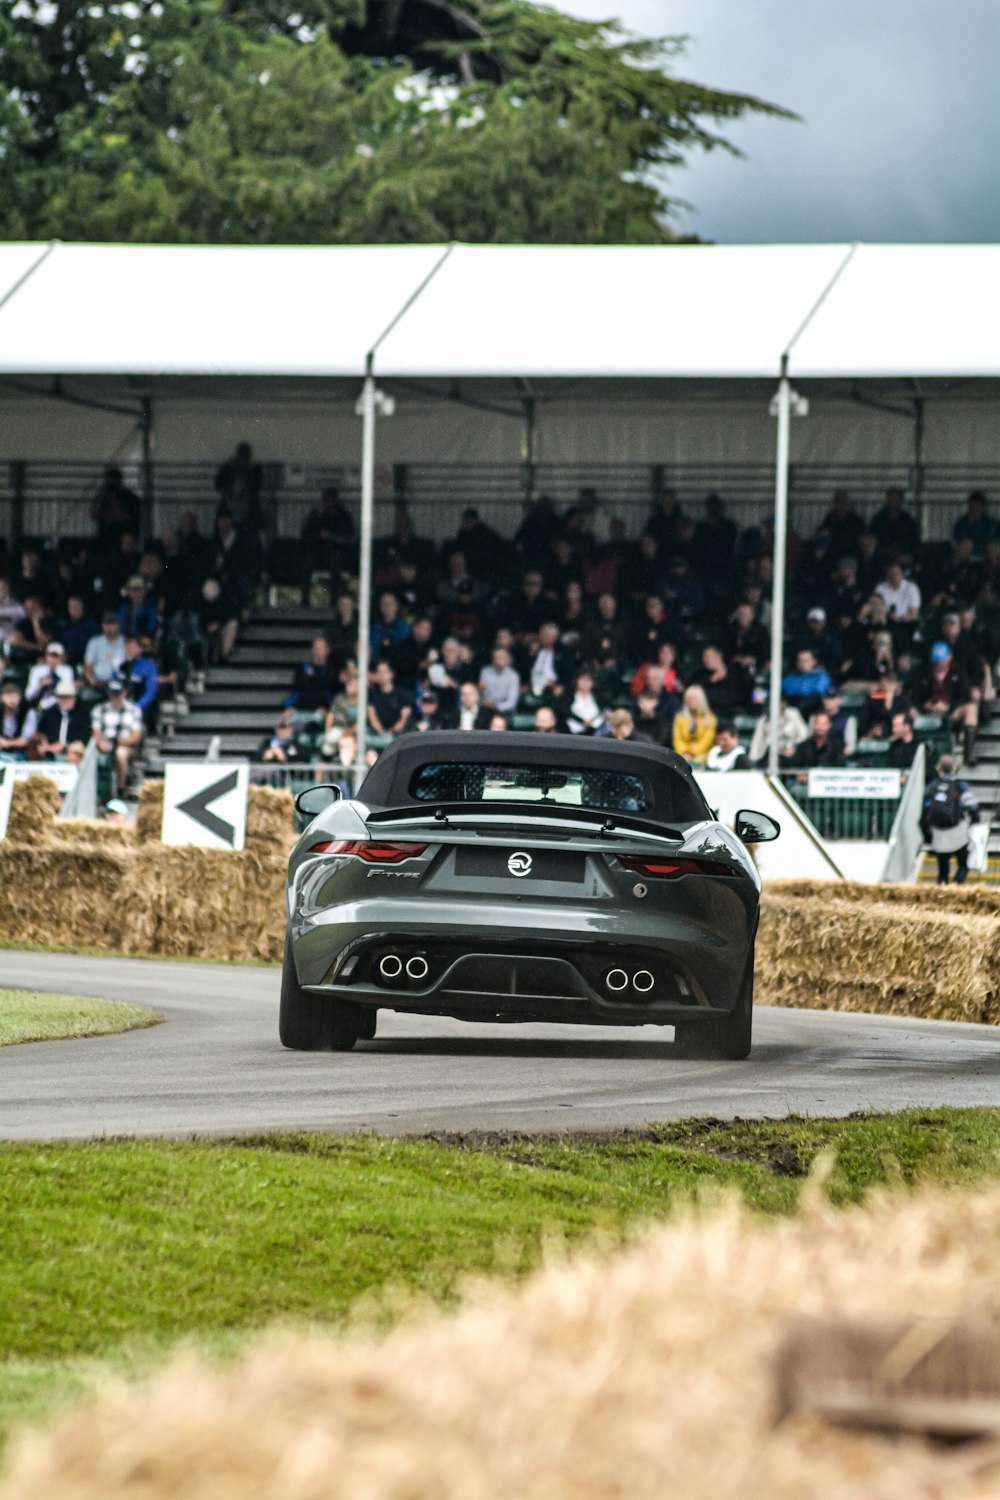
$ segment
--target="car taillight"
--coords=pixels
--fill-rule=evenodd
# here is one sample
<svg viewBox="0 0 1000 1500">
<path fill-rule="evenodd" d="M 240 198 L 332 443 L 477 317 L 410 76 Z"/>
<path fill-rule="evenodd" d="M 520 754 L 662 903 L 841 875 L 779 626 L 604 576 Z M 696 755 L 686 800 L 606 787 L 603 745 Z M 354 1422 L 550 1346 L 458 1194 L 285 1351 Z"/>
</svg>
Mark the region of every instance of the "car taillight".
<svg viewBox="0 0 1000 1500">
<path fill-rule="evenodd" d="M 412 843 L 352 840 L 322 841 L 311 846 L 309 852 L 339 854 L 356 856 L 369 863 L 381 864 L 398 863 L 405 859 L 421 855 L 427 848 L 426 844 Z"/>
<path fill-rule="evenodd" d="M 729 876 L 739 873 L 735 868 L 720 863 L 687 859 L 672 859 L 623 855 L 618 857 L 621 865 L 631 872 L 653 878 L 677 878 L 691 874 L 719 876 Z"/>
</svg>

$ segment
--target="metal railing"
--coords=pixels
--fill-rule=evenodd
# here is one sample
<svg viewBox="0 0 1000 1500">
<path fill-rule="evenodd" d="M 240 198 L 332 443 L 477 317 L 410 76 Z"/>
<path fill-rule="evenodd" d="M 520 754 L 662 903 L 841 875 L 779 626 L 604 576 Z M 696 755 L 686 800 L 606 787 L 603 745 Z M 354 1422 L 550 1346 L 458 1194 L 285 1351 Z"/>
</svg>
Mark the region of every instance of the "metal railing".
<svg viewBox="0 0 1000 1500">
<path fill-rule="evenodd" d="M 623 521 L 627 536 L 638 536 L 655 494 L 666 485 L 676 490 L 684 507 L 698 520 L 706 494 L 720 494 L 731 517 L 741 528 L 761 521 L 771 510 L 775 475 L 771 465 L 693 464 L 523 464 L 400 463 L 378 469 L 376 485 L 376 527 L 388 532 L 396 506 L 405 504 L 419 533 L 440 541 L 455 532 L 460 508 L 471 504 L 506 538 L 516 531 L 529 495 L 549 495 L 560 510 L 574 501 L 582 488 L 594 488 L 605 508 Z M 825 514 L 834 489 L 847 488 L 860 514 L 869 519 L 882 503 L 886 487 L 902 485 L 920 519 L 925 540 L 947 539 L 971 489 L 1000 492 L 1000 466 L 956 463 L 913 467 L 884 464 L 794 464 L 790 476 L 791 525 L 802 536 L 813 534 Z M 26 536 L 50 545 L 61 539 L 91 536 L 90 501 L 104 473 L 104 464 L 85 461 L 33 461 L 0 459 L 0 535 L 14 542 Z M 219 499 L 214 487 L 216 463 L 134 462 L 121 464 L 126 483 L 145 499 L 148 524 L 154 535 L 175 524 L 182 511 L 193 511 L 203 532 L 209 532 Z M 348 506 L 356 507 L 361 487 L 356 464 L 263 463 L 262 500 L 269 537 L 298 537 L 304 519 L 324 486 L 337 485 Z"/>
<path fill-rule="evenodd" d="M 805 784 L 799 781 L 797 774 L 783 773 L 781 779 L 786 790 L 824 840 L 884 841 L 889 839 L 894 826 L 901 799 L 860 797 L 809 797 Z M 865 774 L 859 771 L 859 778 Z"/>
</svg>

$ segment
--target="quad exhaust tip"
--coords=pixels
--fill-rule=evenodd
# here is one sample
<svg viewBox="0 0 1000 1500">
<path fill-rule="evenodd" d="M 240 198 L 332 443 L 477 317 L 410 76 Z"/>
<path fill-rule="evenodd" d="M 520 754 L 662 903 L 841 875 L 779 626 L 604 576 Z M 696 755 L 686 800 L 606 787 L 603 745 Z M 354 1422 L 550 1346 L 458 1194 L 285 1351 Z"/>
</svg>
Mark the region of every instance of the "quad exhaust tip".
<svg viewBox="0 0 1000 1500">
<path fill-rule="evenodd" d="M 412 956 L 407 962 L 405 966 L 408 977 L 416 982 L 425 979 L 429 971 L 427 960 L 421 955 Z"/>
<path fill-rule="evenodd" d="M 391 980 L 398 978 L 403 973 L 403 962 L 397 954 L 387 954 L 379 961 L 379 972 L 384 979 Z"/>
<path fill-rule="evenodd" d="M 606 984 L 608 989 L 614 992 L 619 992 L 627 988 L 629 981 L 629 977 L 626 971 L 620 968 L 614 968 L 610 970 L 606 976 Z"/>
<path fill-rule="evenodd" d="M 649 970 L 641 969 L 634 974 L 632 980 L 633 986 L 637 992 L 645 994 L 652 990 L 654 983 L 654 976 Z"/>
</svg>

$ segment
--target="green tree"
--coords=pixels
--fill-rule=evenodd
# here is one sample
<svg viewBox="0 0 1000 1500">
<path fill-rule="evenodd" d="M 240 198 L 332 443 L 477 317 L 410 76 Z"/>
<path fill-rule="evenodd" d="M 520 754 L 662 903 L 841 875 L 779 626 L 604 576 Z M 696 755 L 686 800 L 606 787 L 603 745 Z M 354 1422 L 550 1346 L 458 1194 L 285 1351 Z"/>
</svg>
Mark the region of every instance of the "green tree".
<svg viewBox="0 0 1000 1500">
<path fill-rule="evenodd" d="M 356 243 L 409 241 L 653 243 L 669 241 L 672 204 L 661 181 L 695 149 L 732 149 L 722 131 L 746 113 L 785 114 L 774 105 L 682 81 L 671 70 L 682 43 L 634 39 L 614 23 L 581 22 L 526 0 L 467 0 L 460 10 L 429 0 L 303 0 L 292 9 L 276 0 L 56 0 L 0 0 L 0 236 L 160 242 Z"/>
</svg>

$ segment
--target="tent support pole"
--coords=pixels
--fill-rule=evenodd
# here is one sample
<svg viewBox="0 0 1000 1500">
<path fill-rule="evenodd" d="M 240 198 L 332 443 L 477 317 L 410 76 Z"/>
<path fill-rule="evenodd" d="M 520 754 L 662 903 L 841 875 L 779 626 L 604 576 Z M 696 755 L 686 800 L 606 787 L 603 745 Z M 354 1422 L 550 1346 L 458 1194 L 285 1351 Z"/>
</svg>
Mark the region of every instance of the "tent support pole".
<svg viewBox="0 0 1000 1500">
<path fill-rule="evenodd" d="M 769 703 L 768 775 L 777 776 L 779 768 L 779 733 L 784 633 L 788 494 L 791 400 L 787 356 L 783 356 L 777 398 L 777 427 L 772 617 L 771 628 L 771 659 Z"/>
<path fill-rule="evenodd" d="M 374 372 L 374 354 L 370 352 L 366 359 L 366 368 L 361 400 L 362 442 L 360 540 L 357 658 L 358 677 L 357 754 L 355 769 L 355 791 L 364 777 L 367 733 L 371 613 L 372 550 L 373 528 L 376 406 L 376 392 Z"/>
</svg>

